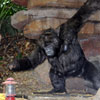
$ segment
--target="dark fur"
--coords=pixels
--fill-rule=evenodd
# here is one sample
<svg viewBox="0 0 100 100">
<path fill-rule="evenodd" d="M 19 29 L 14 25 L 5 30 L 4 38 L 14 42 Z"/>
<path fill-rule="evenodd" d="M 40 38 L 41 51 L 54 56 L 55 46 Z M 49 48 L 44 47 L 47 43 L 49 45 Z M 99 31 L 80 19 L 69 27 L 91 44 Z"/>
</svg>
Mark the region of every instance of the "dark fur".
<svg viewBox="0 0 100 100">
<path fill-rule="evenodd" d="M 38 47 L 34 50 L 30 56 L 24 58 L 19 60 L 15 60 L 12 64 L 9 65 L 9 68 L 14 71 L 26 70 L 28 69 L 37 67 L 39 64 L 43 63 L 43 61 L 47 58 L 52 67 L 51 67 L 49 75 L 50 75 L 51 82 L 54 89 L 50 92 L 65 92 L 65 79 L 69 77 L 77 77 L 75 76 L 81 77 L 87 80 L 88 80 L 93 83 L 93 88 L 97 90 L 100 86 L 100 79 L 99 75 L 100 75 L 98 71 L 94 65 L 85 58 L 83 51 L 81 48 L 76 35 L 74 34 L 67 33 L 65 34 L 66 40 L 62 39 L 62 35 L 61 37 L 59 33 L 58 35 L 53 29 L 48 29 L 50 30 L 45 31 L 43 35 L 42 34 L 38 42 Z"/>
<path fill-rule="evenodd" d="M 81 77 L 91 82 L 92 84 L 92 86 L 96 91 L 99 87 L 100 89 L 100 74 L 97 68 L 90 62 L 85 58 L 83 51 L 78 41 L 77 36 L 78 32 L 88 19 L 89 16 L 93 13 L 99 8 L 96 4 L 98 3 L 99 6 L 99 0 L 95 0 L 95 2 L 92 0 L 87 0 L 87 2 L 80 8 L 76 14 L 65 23 L 61 25 L 60 24 L 60 28 L 59 32 L 57 32 L 52 29 L 47 30 L 41 35 L 39 40 L 38 42 L 38 46 L 34 52 L 28 57 L 18 60 L 16 60 L 10 65 L 9 66 L 10 69 L 16 71 L 24 70 L 37 67 L 40 64 L 46 59 L 48 59 L 49 63 L 51 64 L 50 75 L 51 82 L 54 89 L 50 92 L 65 92 L 65 79 L 69 77 L 74 77 L 76 76 Z"/>
</svg>

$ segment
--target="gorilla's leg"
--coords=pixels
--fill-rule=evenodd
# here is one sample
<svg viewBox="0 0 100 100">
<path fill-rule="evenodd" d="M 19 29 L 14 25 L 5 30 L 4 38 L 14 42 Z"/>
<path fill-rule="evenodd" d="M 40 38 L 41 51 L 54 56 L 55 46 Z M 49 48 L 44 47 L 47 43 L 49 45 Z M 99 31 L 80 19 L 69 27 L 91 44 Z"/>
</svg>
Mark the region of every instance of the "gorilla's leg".
<svg viewBox="0 0 100 100">
<path fill-rule="evenodd" d="M 100 87 L 100 73 L 98 69 L 90 62 L 86 61 L 86 63 L 84 69 L 84 74 L 83 75 L 84 79 L 85 79 L 91 82 L 91 87 L 92 85 L 91 89 L 92 87 L 96 92 Z M 94 92 L 93 94 L 95 94 Z"/>
<path fill-rule="evenodd" d="M 98 73 L 98 75 L 93 77 L 93 82 L 92 80 L 93 84 L 93 86 L 97 91 L 100 87 L 100 73 Z"/>
<path fill-rule="evenodd" d="M 93 80 L 88 80 L 90 81 L 86 84 L 87 88 L 87 93 L 96 94 L 97 91 L 100 87 L 100 76 L 98 75 L 90 78 Z"/>
<path fill-rule="evenodd" d="M 95 95 L 97 91 L 94 87 L 93 84 L 94 83 L 87 80 L 85 80 L 86 91 L 85 89 L 86 93 Z"/>
<path fill-rule="evenodd" d="M 49 74 L 50 76 L 51 82 L 54 89 L 53 89 L 48 93 L 61 93 L 66 92 L 65 85 L 65 78 L 63 74 L 59 72 L 55 71 L 57 70 L 51 69 Z"/>
</svg>

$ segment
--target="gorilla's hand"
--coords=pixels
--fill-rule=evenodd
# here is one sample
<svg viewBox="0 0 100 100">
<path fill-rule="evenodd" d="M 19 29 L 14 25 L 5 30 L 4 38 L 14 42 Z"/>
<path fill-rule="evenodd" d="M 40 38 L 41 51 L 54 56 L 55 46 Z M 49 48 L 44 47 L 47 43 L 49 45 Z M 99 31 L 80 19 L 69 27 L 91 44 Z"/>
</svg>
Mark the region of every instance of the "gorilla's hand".
<svg viewBox="0 0 100 100">
<path fill-rule="evenodd" d="M 16 71 L 26 70 L 31 68 L 32 66 L 31 62 L 30 61 L 27 57 L 25 57 L 21 59 L 15 59 L 12 63 L 8 65 L 9 70 Z"/>
<path fill-rule="evenodd" d="M 15 60 L 11 63 L 7 65 L 9 66 L 6 67 L 10 68 L 8 69 L 14 71 L 18 70 L 20 65 L 19 64 L 17 60 Z"/>
</svg>

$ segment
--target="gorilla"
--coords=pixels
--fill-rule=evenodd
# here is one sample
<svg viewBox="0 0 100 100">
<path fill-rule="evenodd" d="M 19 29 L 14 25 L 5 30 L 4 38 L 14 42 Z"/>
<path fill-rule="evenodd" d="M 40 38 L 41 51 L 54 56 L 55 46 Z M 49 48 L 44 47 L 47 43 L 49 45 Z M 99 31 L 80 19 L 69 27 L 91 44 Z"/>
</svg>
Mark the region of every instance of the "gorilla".
<svg viewBox="0 0 100 100">
<path fill-rule="evenodd" d="M 87 60 L 81 47 L 78 40 L 78 33 L 81 28 L 85 22 L 86 22 L 88 17 L 94 12 L 96 12 L 96 7 L 93 6 L 95 6 L 92 2 L 91 4 L 91 0 L 87 0 L 87 1 L 79 10 L 75 15 L 66 22 L 64 24 L 60 25 L 60 27 L 55 30 L 51 28 L 47 30 L 44 31 L 37 41 L 37 48 L 33 51 L 31 55 L 23 58 L 21 59 L 16 59 L 8 66 L 10 70 L 15 71 L 27 70 L 31 68 L 36 68 L 39 64 L 43 63 L 45 59 L 48 59 L 48 61 L 51 65 L 49 75 L 53 88 L 49 93 L 53 93 L 58 92 L 63 93 L 61 92 L 66 92 L 65 86 L 65 82 L 66 78 L 71 77 L 79 77 L 83 78 L 87 81 L 88 81 L 92 84 L 92 88 L 96 90 L 98 90 L 99 87 L 100 89 L 100 72 L 97 67 L 93 66 L 95 65 L 93 64 Z"/>
<path fill-rule="evenodd" d="M 36 68 L 39 64 L 43 63 L 45 59 L 48 59 L 48 61 L 51 65 L 51 68 L 49 74 L 50 78 L 53 88 L 49 93 L 60 92 L 66 92 L 65 86 L 65 82 L 66 78 L 71 77 L 78 77 L 85 78 L 83 79 L 90 81 L 93 85 L 93 87 L 96 91 L 100 86 L 100 81 L 99 72 L 97 68 L 90 62 L 86 59 L 82 49 L 78 41 L 77 36 L 76 34 L 70 34 L 70 32 L 66 33 L 64 37 L 66 37 L 66 38 L 65 42 L 62 38 L 62 35 L 59 34 L 51 28 L 45 31 L 44 32 L 40 37 L 38 40 L 37 44 L 37 48 L 34 50 L 30 56 L 22 58 L 23 59 L 17 59 L 12 62 L 9 66 L 9 69 L 15 71 L 27 70 L 31 68 Z M 62 28 L 59 29 L 62 30 Z M 63 24 L 62 26 L 64 27 Z"/>
</svg>

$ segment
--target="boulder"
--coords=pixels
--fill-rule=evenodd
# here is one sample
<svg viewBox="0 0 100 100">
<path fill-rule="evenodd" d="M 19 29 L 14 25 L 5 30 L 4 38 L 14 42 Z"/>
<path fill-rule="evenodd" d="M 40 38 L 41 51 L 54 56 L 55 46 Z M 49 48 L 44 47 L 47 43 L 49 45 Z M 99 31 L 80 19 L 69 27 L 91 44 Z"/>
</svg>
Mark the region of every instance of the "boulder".
<svg viewBox="0 0 100 100">
<path fill-rule="evenodd" d="M 39 37 L 43 32 L 43 30 L 45 30 L 51 28 L 55 29 L 67 20 L 63 19 L 51 18 L 50 18 L 44 18 L 40 20 L 35 20 L 31 22 L 24 27 L 24 36 L 30 39 L 35 39 Z"/>
<path fill-rule="evenodd" d="M 56 7 L 63 8 L 61 7 L 72 8 L 78 8 L 82 6 L 86 0 L 29 0 L 28 2 L 28 6 L 27 6 L 30 10 L 30 8 L 39 7 Z"/>
<path fill-rule="evenodd" d="M 28 24 L 30 18 L 28 18 L 30 17 L 26 15 L 23 13 L 27 11 L 22 11 L 24 10 L 18 12 L 12 16 L 11 17 L 11 25 L 15 28 L 19 30 L 23 30 L 24 26 L 27 24 Z"/>
<path fill-rule="evenodd" d="M 89 22 L 85 23 L 85 24 L 81 29 L 79 33 L 80 34 L 93 35 L 95 31 L 95 24 L 92 22 Z"/>
<path fill-rule="evenodd" d="M 67 19 L 71 17 L 75 14 L 77 10 L 68 10 L 64 8 L 65 9 L 54 8 L 56 9 L 52 8 L 47 8 L 49 9 L 45 8 L 33 8 L 35 9 L 31 9 L 26 11 L 20 11 L 15 14 L 11 17 L 11 22 L 12 26 L 16 28 L 17 29 L 23 29 L 24 26 L 32 21 L 36 20 L 40 20 L 48 18 L 52 18 L 63 19 Z"/>
<path fill-rule="evenodd" d="M 95 56 L 100 55 L 100 35 L 93 35 L 95 36 L 90 36 L 86 38 L 80 39 L 80 43 L 82 47 L 86 57 L 88 58 L 92 56 Z"/>
<path fill-rule="evenodd" d="M 56 28 L 73 16 L 77 11 L 76 9 L 71 9 L 61 8 L 63 9 L 55 8 L 35 8 L 25 11 L 20 11 L 15 14 L 11 17 L 11 23 L 13 27 L 17 29 L 24 30 L 24 34 L 25 36 L 26 37 L 31 39 L 38 38 L 39 35 L 42 34 L 43 31 L 52 27 L 53 28 L 55 29 Z M 100 19 L 99 17 L 100 13 L 99 13 L 100 11 L 99 11 L 94 15 L 90 16 L 89 20 L 91 20 L 91 22 L 87 22 L 82 29 L 81 28 L 80 34 L 84 34 L 85 33 L 90 35 L 92 34 L 96 34 L 100 33 L 99 25 L 100 23 L 94 23 L 94 21 L 99 21 Z M 98 15 L 98 17 L 95 16 Z"/>
</svg>

